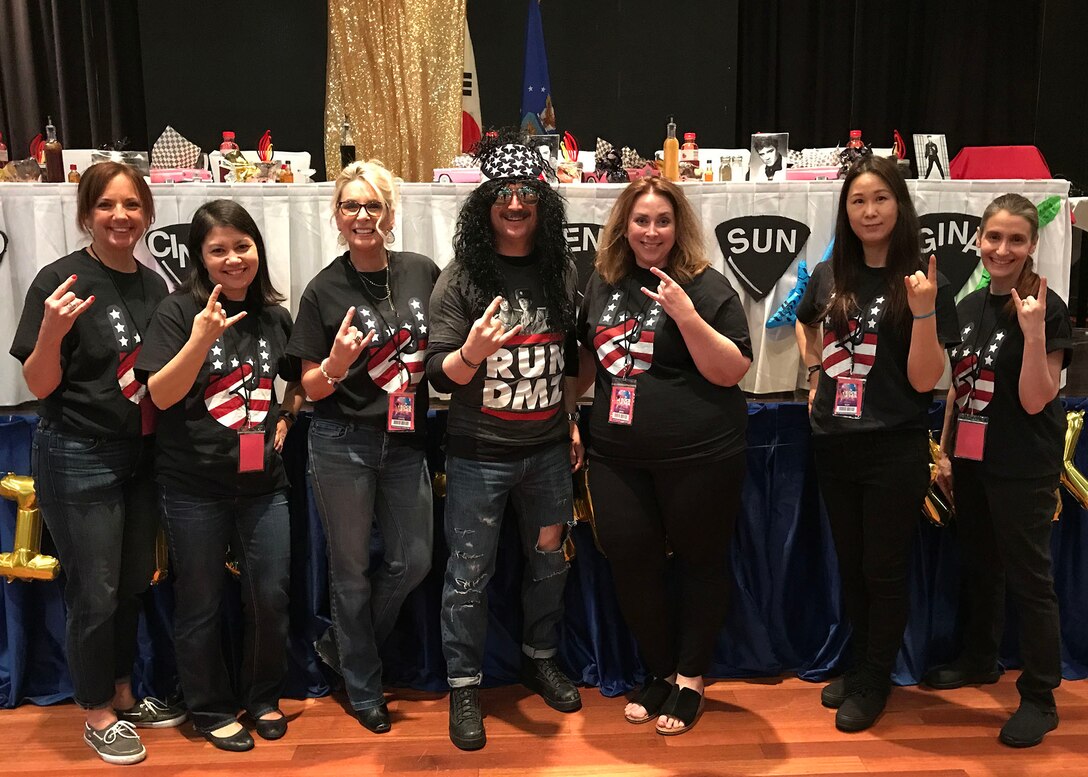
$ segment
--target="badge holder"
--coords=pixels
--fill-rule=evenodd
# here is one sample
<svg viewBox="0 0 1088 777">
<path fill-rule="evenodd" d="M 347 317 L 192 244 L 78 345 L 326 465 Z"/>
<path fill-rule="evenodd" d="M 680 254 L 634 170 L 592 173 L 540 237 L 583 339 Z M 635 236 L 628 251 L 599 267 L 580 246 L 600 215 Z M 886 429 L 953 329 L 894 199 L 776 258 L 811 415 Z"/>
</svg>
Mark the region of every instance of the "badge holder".
<svg viewBox="0 0 1088 777">
<path fill-rule="evenodd" d="M 836 389 L 835 393 L 833 415 L 842 418 L 860 419 L 862 415 L 865 379 L 851 375 L 836 378 Z"/>
<path fill-rule="evenodd" d="M 387 425 L 387 432 L 399 432 L 414 431 L 415 427 L 414 419 L 415 413 L 415 397 L 413 393 L 402 391 L 397 391 L 388 394 Z"/>
<path fill-rule="evenodd" d="M 988 417 L 972 415 L 961 415 L 957 417 L 956 430 L 956 436 L 954 448 L 954 456 L 958 458 L 976 461 L 982 461 L 984 456 L 986 430 L 988 425 Z"/>
<path fill-rule="evenodd" d="M 238 473 L 244 473 L 265 471 L 265 430 L 263 424 L 250 427 L 240 429 L 238 433 L 239 439 L 239 458 Z"/>
<path fill-rule="evenodd" d="M 617 378 L 612 382 L 609 404 L 608 420 L 609 424 L 626 425 L 632 425 L 636 391 L 635 383 L 627 379 Z"/>
</svg>

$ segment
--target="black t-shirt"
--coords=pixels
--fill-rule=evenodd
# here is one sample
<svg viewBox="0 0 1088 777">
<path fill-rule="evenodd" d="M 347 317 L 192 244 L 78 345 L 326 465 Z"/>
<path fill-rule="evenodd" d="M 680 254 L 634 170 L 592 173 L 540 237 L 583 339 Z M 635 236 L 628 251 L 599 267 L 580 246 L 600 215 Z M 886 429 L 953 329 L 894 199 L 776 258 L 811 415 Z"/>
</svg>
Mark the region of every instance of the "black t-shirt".
<svg viewBox="0 0 1088 777">
<path fill-rule="evenodd" d="M 273 381 L 277 376 L 291 382 L 299 379 L 299 362 L 285 352 L 291 332 L 290 312 L 277 304 L 250 311 L 247 316 L 226 330 L 210 349 L 192 387 L 180 401 L 160 413 L 157 437 L 156 481 L 184 492 L 219 497 L 258 496 L 288 487 L 280 455 L 273 448 L 278 417 L 278 402 Z M 188 291 L 178 290 L 167 297 L 157 308 L 136 368 L 147 375 L 159 371 L 175 357 L 189 339 L 195 315 L 203 308 Z M 264 471 L 239 473 L 239 432 L 246 423 L 264 425 Z M 245 303 L 219 298 L 228 317 L 245 309 Z"/>
<path fill-rule="evenodd" d="M 965 297 L 957 306 L 962 344 L 951 351 L 954 384 L 957 392 L 957 411 L 988 417 L 982 466 L 987 475 L 1006 477 L 1043 477 L 1057 474 L 1061 470 L 1066 419 L 1060 400 L 1057 396 L 1038 414 L 1029 415 L 1020 404 L 1019 385 L 1024 346 L 1023 334 L 1016 316 L 1007 312 L 1006 307 L 1011 295 L 994 295 L 984 288 Z M 1068 366 L 1072 353 L 1072 332 L 1066 305 L 1057 293 L 1047 290 L 1044 346 L 1047 353 L 1063 350 L 1063 367 Z"/>
<path fill-rule="evenodd" d="M 77 318 L 61 345 L 62 381 L 49 396 L 39 402 L 38 409 L 40 416 L 73 434 L 114 439 L 141 436 L 140 401 L 148 402 L 145 385 L 137 380 L 132 368 L 141 349 L 141 333 L 146 333 L 151 313 L 167 293 L 166 283 L 156 273 L 139 264 L 135 274 L 111 271 L 82 249 L 48 264 L 38 273 L 27 293 L 22 313 L 9 353 L 24 363 L 34 350 L 44 313 L 44 302 L 69 275 L 78 275 L 70 290 L 81 300 L 94 294 L 95 302 Z"/>
<path fill-rule="evenodd" d="M 809 326 L 823 326 L 822 367 L 810 418 L 815 435 L 910 429 L 928 429 L 928 410 L 932 400 L 931 392 L 919 393 L 910 384 L 907 372 L 911 327 L 901 328 L 891 323 L 887 310 L 887 290 L 890 283 L 904 283 L 902 278 L 889 278 L 884 268 L 861 267 L 856 297 L 859 308 L 851 322 L 851 336 L 841 342 L 827 320 L 820 321 L 834 289 L 830 261 L 824 261 L 815 267 L 797 311 L 798 320 Z M 953 288 L 945 277 L 938 272 L 938 289 L 936 301 L 937 339 L 944 345 L 959 343 Z M 856 419 L 833 416 L 837 377 L 852 375 L 866 379 L 862 395 L 862 416 Z"/>
<path fill-rule="evenodd" d="M 463 345 L 475 320 L 483 313 L 486 303 L 457 260 L 442 272 L 431 299 L 433 327 L 427 355 L 427 375 L 438 390 L 452 394 L 447 425 L 447 454 L 483 461 L 500 461 L 512 456 L 525 457 L 545 447 L 569 439 L 569 427 L 563 408 L 564 376 L 577 376 L 577 345 L 573 331 L 558 331 L 553 327 L 554 313 L 548 308 L 535 255 L 524 257 L 498 257 L 497 265 L 504 281 L 509 309 L 500 310 L 499 318 L 510 325 L 523 324 L 523 330 L 487 359 L 468 384 L 461 386 L 448 379 L 441 366 L 446 355 Z M 573 309 L 576 296 L 576 269 L 570 262 L 564 280 L 564 289 Z"/>
<path fill-rule="evenodd" d="M 318 363 L 328 357 L 348 307 L 356 306 L 354 325 L 364 332 L 374 329 L 376 336 L 331 394 L 315 403 L 315 417 L 346 423 L 360 423 L 383 431 L 387 428 L 388 393 L 410 387 L 416 392 L 415 432 L 398 433 L 396 437 L 423 446 L 429 393 L 424 377 L 424 356 L 430 334 L 430 295 L 439 274 L 437 266 L 429 257 L 407 252 L 388 252 L 390 300 L 375 301 L 372 289 L 359 276 L 346 253 L 331 262 L 310 281 L 302 295 L 288 350 L 292 356 Z M 385 284 L 383 272 L 366 275 L 373 282 Z"/>
<path fill-rule="evenodd" d="M 640 287 L 656 288 L 658 280 L 650 271 L 637 268 L 613 288 L 594 273 L 588 284 L 578 324 L 579 341 L 595 354 L 596 374 L 591 430 L 591 452 L 596 456 L 626 464 L 681 465 L 695 460 L 712 461 L 744 451 L 748 404 L 739 386 L 721 387 L 709 382 L 699 371 L 676 323 L 656 303 L 641 292 Z M 747 321 L 737 293 L 722 274 L 710 267 L 683 287 L 699 315 L 716 331 L 732 340 L 747 358 L 753 357 Z M 631 426 L 607 423 L 613 379 L 627 372 L 635 384 L 634 408 Z"/>
</svg>

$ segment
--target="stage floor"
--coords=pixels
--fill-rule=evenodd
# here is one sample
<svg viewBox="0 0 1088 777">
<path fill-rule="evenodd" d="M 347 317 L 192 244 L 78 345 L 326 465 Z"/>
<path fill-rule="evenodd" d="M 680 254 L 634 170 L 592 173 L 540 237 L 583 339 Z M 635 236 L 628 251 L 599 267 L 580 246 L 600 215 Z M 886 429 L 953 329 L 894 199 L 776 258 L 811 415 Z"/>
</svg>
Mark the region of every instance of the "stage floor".
<svg viewBox="0 0 1088 777">
<path fill-rule="evenodd" d="M 448 741 L 446 695 L 394 689 L 389 695 L 394 730 L 380 737 L 369 733 L 344 711 L 338 696 L 300 701 L 285 699 L 281 707 L 292 721 L 286 738 L 275 742 L 259 740 L 254 751 L 238 754 L 221 752 L 199 738 L 188 723 L 177 729 L 146 730 L 141 734 L 149 752 L 146 762 L 123 771 L 161 775 L 451 775 L 457 777 L 493 777 L 639 775 L 698 777 L 713 775 L 924 775 L 928 777 L 1088 775 L 1088 681 L 1065 682 L 1057 693 L 1061 725 L 1037 748 L 1019 751 L 1002 746 L 997 739 L 998 729 L 1019 702 L 1014 682 L 1019 672 L 1007 672 L 996 685 L 937 693 L 914 687 L 894 689 L 886 712 L 872 730 L 847 736 L 833 728 L 834 712 L 819 705 L 820 685 L 791 678 L 716 682 L 708 688 L 706 711 L 694 730 L 678 737 L 659 737 L 651 725 L 633 726 L 622 720 L 622 698 L 604 698 L 595 688 L 583 689 L 584 710 L 567 716 L 553 711 L 519 685 L 482 692 L 489 744 L 474 754 L 459 751 Z M 0 760 L 0 775 L 117 773 L 117 768 L 100 761 L 81 740 L 81 712 L 71 703 L 46 708 L 29 704 L 0 712 L 0 725 L 8 755 Z"/>
</svg>

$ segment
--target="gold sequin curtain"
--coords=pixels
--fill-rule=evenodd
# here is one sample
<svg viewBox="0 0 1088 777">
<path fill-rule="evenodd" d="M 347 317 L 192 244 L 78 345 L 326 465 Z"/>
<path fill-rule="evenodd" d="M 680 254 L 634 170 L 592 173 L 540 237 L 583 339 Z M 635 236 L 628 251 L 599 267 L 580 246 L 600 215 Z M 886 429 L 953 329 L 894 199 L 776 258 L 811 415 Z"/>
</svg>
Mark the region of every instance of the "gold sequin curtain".
<svg viewBox="0 0 1088 777">
<path fill-rule="evenodd" d="M 332 181 L 341 168 L 339 149 L 342 123 L 350 122 L 358 159 L 377 158 L 406 181 L 431 181 L 433 167 L 446 167 L 460 150 L 462 89 L 466 0 L 330 0 L 325 143 L 327 178 Z"/>
</svg>

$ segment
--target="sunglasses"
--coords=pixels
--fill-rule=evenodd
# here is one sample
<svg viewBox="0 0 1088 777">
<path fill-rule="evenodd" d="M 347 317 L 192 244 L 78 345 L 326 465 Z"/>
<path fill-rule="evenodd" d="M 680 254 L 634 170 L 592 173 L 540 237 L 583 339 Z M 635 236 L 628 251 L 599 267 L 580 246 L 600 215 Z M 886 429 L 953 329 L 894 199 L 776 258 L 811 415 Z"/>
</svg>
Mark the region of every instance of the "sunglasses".
<svg viewBox="0 0 1088 777">
<path fill-rule="evenodd" d="M 508 205 L 516 194 L 520 203 L 524 205 L 535 205 L 539 200 L 539 194 L 532 186 L 526 185 L 522 185 L 515 187 L 511 187 L 505 185 L 498 189 L 495 199 L 495 204 Z"/>
<path fill-rule="evenodd" d="M 370 201 L 363 203 L 352 200 L 340 201 L 337 204 L 337 209 L 342 216 L 349 217 L 356 217 L 364 208 L 368 215 L 374 218 L 378 218 L 383 214 L 385 207 L 380 201 Z"/>
</svg>

